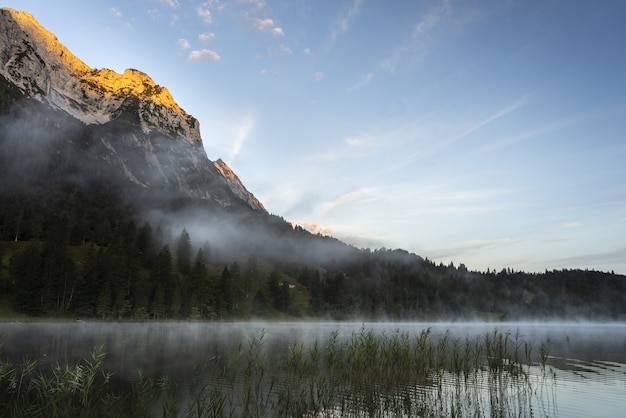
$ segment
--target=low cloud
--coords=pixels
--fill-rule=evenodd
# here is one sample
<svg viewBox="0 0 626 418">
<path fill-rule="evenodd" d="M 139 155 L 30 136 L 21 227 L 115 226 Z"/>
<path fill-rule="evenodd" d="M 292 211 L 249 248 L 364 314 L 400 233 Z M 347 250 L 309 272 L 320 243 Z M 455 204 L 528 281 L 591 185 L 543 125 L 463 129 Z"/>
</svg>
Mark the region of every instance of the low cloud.
<svg viewBox="0 0 626 418">
<path fill-rule="evenodd" d="M 322 224 L 318 222 L 310 222 L 290 221 L 293 227 L 299 226 L 308 231 L 314 234 L 317 234 L 325 236 L 332 236 L 333 229 L 331 226 Z"/>
</svg>

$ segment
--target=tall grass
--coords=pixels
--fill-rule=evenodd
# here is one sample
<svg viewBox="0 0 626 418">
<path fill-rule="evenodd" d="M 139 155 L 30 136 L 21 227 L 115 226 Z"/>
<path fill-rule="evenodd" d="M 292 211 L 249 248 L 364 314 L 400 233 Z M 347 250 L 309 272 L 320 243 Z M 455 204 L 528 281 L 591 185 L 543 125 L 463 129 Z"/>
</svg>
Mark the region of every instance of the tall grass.
<svg viewBox="0 0 626 418">
<path fill-rule="evenodd" d="M 7 361 L 0 363 L 0 415 L 15 417 L 108 417 L 112 416 L 215 417 L 474 417 L 524 416 L 550 413 L 544 409 L 554 407 L 550 386 L 555 383 L 546 366 L 550 344 L 543 343 L 535 356 L 532 346 L 516 334 L 495 331 L 473 338 L 453 338 L 447 333 L 435 337 L 428 329 L 412 337 L 405 333 L 378 334 L 364 328 L 341 338 L 335 331 L 325 340 L 307 345 L 293 341 L 283 353 L 277 353 L 265 347 L 264 335 L 254 338 L 232 351 L 208 350 L 205 362 L 198 365 L 189 382 L 171 382 L 168 378 L 149 379 L 140 370 L 130 387 L 113 384 L 110 373 L 101 369 L 105 355 L 103 347 L 96 348 L 88 358 L 75 364 L 47 364 L 43 359 L 25 360 L 17 364 Z"/>
</svg>

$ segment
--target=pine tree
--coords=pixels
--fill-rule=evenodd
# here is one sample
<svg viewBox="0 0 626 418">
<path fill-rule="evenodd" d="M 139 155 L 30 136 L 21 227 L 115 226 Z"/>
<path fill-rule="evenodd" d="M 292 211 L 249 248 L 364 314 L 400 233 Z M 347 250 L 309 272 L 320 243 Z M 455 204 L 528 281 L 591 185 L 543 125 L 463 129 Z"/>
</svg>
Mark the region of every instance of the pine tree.
<svg viewBox="0 0 626 418">
<path fill-rule="evenodd" d="M 176 261 L 179 271 L 184 275 L 189 275 L 191 268 L 191 255 L 192 249 L 190 237 L 186 229 L 183 229 L 177 241 L 176 252 Z"/>
<path fill-rule="evenodd" d="M 42 263 L 41 252 L 36 244 L 30 244 L 21 251 L 15 253 L 12 257 L 9 266 L 9 283 L 14 289 L 14 293 L 13 306 L 16 311 L 36 316 L 44 313 L 43 298 L 43 285 L 41 281 Z"/>
</svg>

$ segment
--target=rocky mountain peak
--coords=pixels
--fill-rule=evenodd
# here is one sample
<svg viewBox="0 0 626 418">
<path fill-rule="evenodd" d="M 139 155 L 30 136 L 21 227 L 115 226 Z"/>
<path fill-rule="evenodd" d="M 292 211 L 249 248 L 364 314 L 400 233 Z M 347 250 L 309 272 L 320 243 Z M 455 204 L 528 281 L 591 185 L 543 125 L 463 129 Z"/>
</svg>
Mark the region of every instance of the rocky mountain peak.
<svg viewBox="0 0 626 418">
<path fill-rule="evenodd" d="M 134 69 L 128 69 L 121 74 L 109 69 L 93 69 L 70 52 L 53 33 L 41 26 L 33 16 L 27 12 L 3 7 L 0 11 L 0 43 L 5 52 L 0 57 L 0 74 L 17 86 L 29 96 L 66 112 L 87 124 L 103 124 L 119 116 L 119 109 L 128 109 L 128 100 L 134 98 L 139 100 L 135 110 L 145 132 L 158 131 L 175 138 L 183 137 L 191 141 L 201 142 L 198 121 L 179 107 L 167 89 L 158 85 L 146 74 Z"/>
<path fill-rule="evenodd" d="M 249 206 L 259 208 L 257 209 L 265 210 L 261 202 L 253 195 L 248 191 L 238 177 L 226 163 L 221 158 L 213 162 L 214 165 L 221 174 L 226 180 L 230 187 L 237 196 L 246 202 Z"/>
<path fill-rule="evenodd" d="M 70 178 L 85 177 L 91 180 L 98 176 L 124 192 L 130 200 L 142 199 L 159 204 L 173 204 L 187 199 L 232 208 L 246 208 L 261 213 L 266 212 L 263 206 L 243 185 L 239 179 L 223 161 L 210 162 L 202 145 L 198 121 L 181 109 L 167 89 L 155 83 L 147 74 L 135 69 L 127 69 L 121 74 L 107 68 L 97 69 L 90 67 L 70 52 L 53 33 L 42 27 L 30 13 L 7 8 L 0 8 L 0 87 L 24 97 L 28 110 L 19 114 L 25 120 L 16 123 L 29 127 L 30 137 L 48 145 L 28 149 L 28 153 L 41 155 L 41 161 L 50 161 L 46 166 L 60 170 L 64 167 L 71 171 Z M 26 144 L 22 137 L 14 139 L 9 129 L 4 139 L 0 128 L 0 142 Z M 62 159 L 64 164 L 52 163 Z M 58 178 L 66 174 L 59 171 Z"/>
</svg>

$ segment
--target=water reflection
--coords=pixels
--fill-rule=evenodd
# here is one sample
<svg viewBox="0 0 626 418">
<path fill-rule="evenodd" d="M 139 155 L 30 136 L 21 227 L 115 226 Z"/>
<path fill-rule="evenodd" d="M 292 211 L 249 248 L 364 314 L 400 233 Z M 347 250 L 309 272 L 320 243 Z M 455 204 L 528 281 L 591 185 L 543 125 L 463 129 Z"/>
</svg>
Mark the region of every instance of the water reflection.
<svg viewBox="0 0 626 418">
<path fill-rule="evenodd" d="M 533 389 L 543 391 L 530 403 L 525 403 L 516 415 L 526 415 L 530 408 L 536 408 L 551 416 L 621 416 L 626 404 L 626 324 L 526 323 L 485 324 L 481 323 L 269 323 L 256 322 L 236 323 L 104 323 L 77 322 L 73 323 L 0 323 L 0 339 L 3 343 L 2 357 L 17 360 L 44 354 L 50 359 L 61 362 L 75 362 L 87 357 L 94 347 L 103 345 L 107 354 L 105 368 L 112 371 L 120 381 L 132 382 L 140 368 L 147 377 L 157 378 L 166 374 L 173 381 L 188 382 L 198 366 L 218 353 L 233 353 L 250 342 L 262 338 L 264 354 L 274 366 L 285 361 L 286 351 L 293 342 L 309 348 L 315 341 L 326 345 L 330 334 L 336 331 L 339 342 L 348 340 L 352 335 L 366 329 L 378 334 L 392 335 L 402 333 L 414 337 L 429 328 L 434 339 L 447 335 L 453 342 L 488 334 L 495 330 L 513 336 L 517 334 L 534 348 L 534 359 L 541 342 L 549 342 L 550 354 L 546 364 L 550 372 L 549 379 L 537 380 L 540 384 Z M 453 391 L 487 391 L 496 384 L 485 374 L 475 373 L 469 385 L 459 385 L 454 374 L 439 376 L 449 390 L 442 396 L 450 396 L 447 406 L 457 397 L 469 397 L 472 393 L 453 393 Z M 536 361 L 531 370 L 536 379 L 540 374 Z M 501 396 L 505 396 L 508 385 L 504 385 Z M 497 391 L 487 396 L 495 396 Z"/>
</svg>

